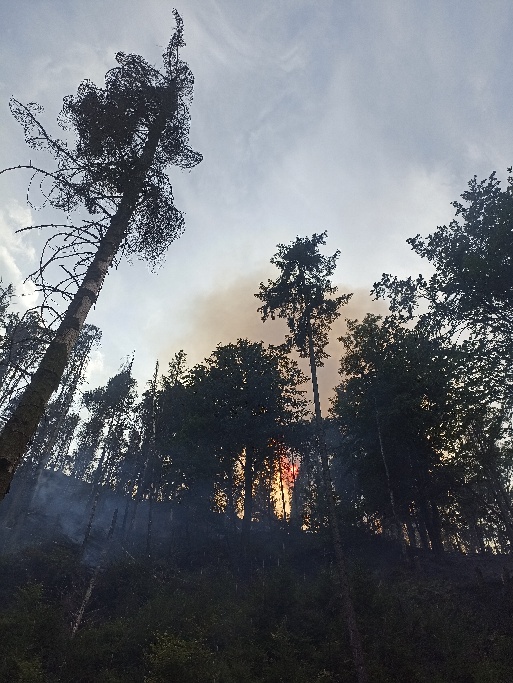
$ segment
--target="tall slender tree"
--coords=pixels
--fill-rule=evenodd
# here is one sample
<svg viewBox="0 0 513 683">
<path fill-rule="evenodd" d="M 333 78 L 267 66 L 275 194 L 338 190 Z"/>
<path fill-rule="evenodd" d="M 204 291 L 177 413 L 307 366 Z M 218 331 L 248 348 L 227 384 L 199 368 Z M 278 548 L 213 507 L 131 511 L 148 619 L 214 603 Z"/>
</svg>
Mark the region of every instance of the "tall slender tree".
<svg viewBox="0 0 513 683">
<path fill-rule="evenodd" d="M 330 327 L 339 314 L 339 308 L 349 300 L 352 295 L 347 294 L 336 297 L 337 288 L 332 285 L 330 279 L 335 269 L 339 251 L 330 256 L 320 254 L 319 246 L 325 244 L 327 232 L 315 234 L 310 238 L 298 238 L 289 245 L 278 244 L 278 251 L 271 261 L 282 273 L 275 281 L 269 280 L 267 285 L 260 283 L 260 290 L 255 296 L 264 303 L 258 310 L 262 315 L 263 322 L 276 316 L 286 319 L 290 334 L 286 338 L 286 345 L 289 349 L 296 348 L 301 357 L 309 359 L 314 400 L 318 447 L 321 461 L 323 487 L 328 506 L 328 516 L 336 560 L 339 592 L 345 614 L 358 683 L 367 683 L 368 677 L 364 657 L 362 642 L 353 604 L 338 524 L 326 442 L 321 411 L 316 367 L 322 366 L 327 355 L 325 351 Z"/>
<path fill-rule="evenodd" d="M 138 55 L 116 54 L 118 65 L 107 73 L 103 90 L 87 80 L 80 84 L 77 95 L 65 98 L 59 122 L 63 128 L 73 130 L 76 136 L 74 144 L 68 144 L 49 135 L 36 117 L 41 107 L 11 100 L 11 112 L 24 128 L 26 141 L 32 148 L 48 150 L 57 160 L 57 169 L 51 172 L 28 165 L 33 175 L 40 178 L 40 185 L 49 206 L 69 212 L 84 206 L 91 217 L 78 226 L 53 226 L 57 232 L 48 239 L 39 270 L 33 276 L 43 293 L 43 307 L 47 312 L 55 309 L 52 296 L 57 291 L 69 300 L 69 306 L 60 319 L 56 332 L 28 387 L 0 436 L 0 498 L 5 495 L 15 470 L 36 428 L 51 395 L 56 389 L 90 308 L 96 301 L 108 270 L 118 255 L 138 254 L 154 262 L 162 256 L 168 246 L 184 229 L 183 215 L 174 206 L 172 188 L 165 169 L 169 164 L 191 169 L 202 157 L 190 149 L 187 143 L 190 118 L 188 104 L 192 96 L 193 78 L 188 66 L 179 58 L 178 49 L 184 45 L 182 20 L 175 10 L 176 29 L 164 54 L 163 70 L 159 71 Z M 46 269 L 63 262 L 71 257 L 71 265 L 64 265 L 65 278 L 51 287 L 45 277 Z"/>
</svg>

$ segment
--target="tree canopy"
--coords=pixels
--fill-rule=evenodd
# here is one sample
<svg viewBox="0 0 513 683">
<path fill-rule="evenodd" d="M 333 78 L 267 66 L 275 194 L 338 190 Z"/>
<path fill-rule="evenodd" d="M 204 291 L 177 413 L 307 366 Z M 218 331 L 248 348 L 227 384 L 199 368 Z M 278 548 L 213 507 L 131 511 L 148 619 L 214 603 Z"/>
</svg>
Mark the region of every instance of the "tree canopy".
<svg viewBox="0 0 513 683">
<path fill-rule="evenodd" d="M 36 116 L 40 111 L 38 104 L 23 105 L 16 100 L 11 101 L 11 110 L 24 129 L 27 143 L 34 148 L 48 150 L 57 159 L 57 170 L 51 171 L 27 166 L 38 179 L 45 199 L 52 207 L 69 212 L 81 205 L 85 206 L 91 217 L 77 226 L 51 224 L 56 232 L 47 239 L 38 270 L 32 276 L 43 294 L 42 312 L 51 313 L 60 322 L 35 373 L 0 435 L 0 496 L 5 495 L 13 475 L 53 393 L 57 388 L 79 334 L 91 307 L 96 301 L 109 268 L 120 255 L 139 254 L 153 263 L 162 256 L 166 248 L 183 230 L 183 215 L 175 208 L 170 181 L 164 169 L 170 164 L 189 169 L 202 159 L 188 147 L 189 114 L 188 105 L 192 92 L 193 77 L 188 67 L 179 57 L 178 50 L 184 45 L 182 20 L 175 11 L 176 29 L 163 56 L 163 71 L 158 71 L 138 55 L 117 54 L 118 66 L 107 73 L 103 90 L 87 80 L 80 85 L 76 96 L 65 99 L 59 123 L 75 132 L 75 145 L 50 137 Z M 64 276 L 58 283 L 48 284 L 46 270 L 56 264 L 62 265 Z M 59 294 L 70 302 L 63 315 L 55 307 L 54 294 Z"/>
<path fill-rule="evenodd" d="M 258 310 L 261 314 L 264 321 L 277 315 L 286 320 L 290 333 L 286 339 L 287 349 L 296 348 L 302 357 L 309 357 L 309 336 L 313 339 L 315 364 L 322 367 L 323 361 L 327 356 L 324 349 L 328 342 L 328 335 L 330 327 L 339 314 L 339 307 L 348 302 L 352 295 L 348 294 L 332 297 L 338 290 L 331 283 L 329 279 L 333 274 L 340 251 L 336 251 L 332 256 L 325 256 L 319 252 L 319 246 L 326 243 L 327 231 L 319 234 L 314 233 L 311 238 L 298 238 L 289 245 L 277 244 L 278 251 L 270 260 L 281 272 L 275 281 L 268 280 L 268 285 L 260 284 L 260 290 L 255 296 L 264 303 Z"/>
<path fill-rule="evenodd" d="M 476 334 L 500 335 L 502 339 L 510 338 L 513 331 L 513 280 L 511 276 L 513 253 L 513 176 L 508 177 L 506 187 L 502 189 L 500 181 L 494 171 L 486 180 L 478 181 L 475 175 L 468 184 L 468 190 L 461 195 L 463 202 L 454 201 L 455 217 L 448 225 L 440 226 L 427 239 L 417 235 L 407 241 L 418 255 L 428 260 L 435 267 L 435 273 L 428 279 L 422 277 L 402 279 L 386 274 L 374 286 L 374 293 L 378 296 L 391 298 L 391 310 L 411 318 L 422 302 L 427 305 L 427 312 L 421 312 L 420 321 L 437 329 L 449 328 L 453 330 L 465 328 Z"/>
</svg>

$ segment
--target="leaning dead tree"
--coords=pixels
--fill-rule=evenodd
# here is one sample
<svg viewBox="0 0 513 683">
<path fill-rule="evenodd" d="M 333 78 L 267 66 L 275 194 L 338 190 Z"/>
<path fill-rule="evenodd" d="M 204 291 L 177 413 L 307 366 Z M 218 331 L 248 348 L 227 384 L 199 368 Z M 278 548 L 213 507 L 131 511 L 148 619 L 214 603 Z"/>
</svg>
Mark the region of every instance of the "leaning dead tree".
<svg viewBox="0 0 513 683">
<path fill-rule="evenodd" d="M 138 55 L 116 54 L 118 65 L 106 74 L 104 89 L 87 80 L 80 84 L 77 95 L 65 98 L 59 121 L 61 127 L 75 134 L 74 143 L 67 143 L 50 136 L 38 120 L 40 106 L 11 100 L 11 112 L 24 128 L 26 141 L 32 148 L 49 151 L 57 161 L 57 169 L 51 172 L 31 165 L 18 167 L 31 169 L 32 179 L 51 208 L 63 210 L 68 217 L 75 210 L 85 208 L 90 216 L 79 225 L 63 224 L 46 226 L 54 231 L 47 241 L 38 269 L 32 276 L 43 295 L 43 311 L 54 316 L 57 329 L 38 368 L 0 436 L 0 499 L 6 494 L 16 469 L 59 382 L 90 308 L 96 301 L 110 266 L 123 255 L 140 255 L 154 264 L 184 229 L 183 215 L 174 206 L 172 187 L 165 170 L 170 164 L 189 169 L 201 161 L 201 155 L 191 150 L 188 144 L 193 77 L 188 67 L 179 57 L 178 50 L 184 45 L 182 20 L 175 10 L 176 29 L 163 56 L 163 70 L 157 70 Z M 47 272 L 59 265 L 64 277 L 55 285 L 49 284 Z M 56 293 L 70 301 L 67 309 L 61 316 L 54 305 Z"/>
</svg>

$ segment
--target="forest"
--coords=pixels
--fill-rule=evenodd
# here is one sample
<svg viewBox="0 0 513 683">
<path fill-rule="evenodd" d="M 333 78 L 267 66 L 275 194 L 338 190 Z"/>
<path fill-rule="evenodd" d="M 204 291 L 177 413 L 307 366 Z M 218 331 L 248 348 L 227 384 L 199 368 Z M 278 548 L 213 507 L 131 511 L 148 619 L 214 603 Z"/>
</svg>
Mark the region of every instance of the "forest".
<svg viewBox="0 0 513 683">
<path fill-rule="evenodd" d="M 163 369 L 157 360 L 145 387 L 137 387 L 130 356 L 102 387 L 86 388 L 86 371 L 92 351 L 101 344 L 101 330 L 85 321 L 115 260 L 136 253 L 155 263 L 185 227 L 165 171 L 169 165 L 192 169 L 202 158 L 188 146 L 193 76 L 177 54 L 183 42 L 180 16 L 160 73 L 137 55 L 119 54 L 102 90 L 86 80 L 64 104 L 60 124 L 77 135 L 74 146 L 49 136 L 37 119 L 37 106 L 10 102 L 30 146 L 48 151 L 58 161 L 53 172 L 29 165 L 52 209 L 87 212 L 88 217 L 51 233 L 33 279 L 42 295 L 42 306 L 22 313 L 12 284 L 0 280 L 0 576 L 1 681 L 299 682 L 509 683 L 513 676 L 513 506 L 512 489 L 513 177 L 473 179 L 454 205 L 454 219 L 425 237 L 416 234 L 407 241 L 432 275 L 401 278 L 384 273 L 371 294 L 388 302 L 389 314 L 347 321 L 332 407 L 322 416 L 316 369 L 324 364 L 330 331 L 352 294 L 340 294 L 332 281 L 340 251 L 325 256 L 326 232 L 296 238 L 269 257 L 277 279 L 255 284 L 255 306 L 267 326 L 280 317 L 289 329 L 280 346 L 242 338 L 218 345 L 202 363 L 190 366 L 185 348 Z M 51 280 L 59 263 L 65 263 L 63 280 Z"/>
</svg>

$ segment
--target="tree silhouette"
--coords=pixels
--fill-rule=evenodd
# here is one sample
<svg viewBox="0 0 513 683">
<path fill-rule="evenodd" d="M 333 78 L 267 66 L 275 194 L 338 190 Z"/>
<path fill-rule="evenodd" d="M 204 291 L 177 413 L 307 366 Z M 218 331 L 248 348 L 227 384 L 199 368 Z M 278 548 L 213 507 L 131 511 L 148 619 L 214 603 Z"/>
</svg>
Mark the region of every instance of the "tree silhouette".
<svg viewBox="0 0 513 683">
<path fill-rule="evenodd" d="M 324 350 L 328 342 L 328 333 L 331 325 L 338 316 L 340 306 L 350 300 L 351 294 L 333 297 L 337 290 L 330 282 L 340 251 L 335 252 L 332 256 L 323 256 L 319 251 L 319 246 L 325 244 L 327 232 L 315 234 L 310 238 L 298 238 L 289 245 L 278 244 L 278 253 L 271 259 L 271 263 L 277 266 L 282 273 L 274 282 L 269 280 L 267 285 L 260 283 L 260 291 L 255 296 L 264 303 L 258 310 L 262 315 L 262 320 L 274 319 L 276 314 L 286 320 L 290 333 L 286 338 L 286 345 L 289 349 L 296 348 L 302 357 L 309 358 L 313 391 L 319 452 L 321 460 L 323 486 L 328 508 L 328 517 L 331 529 L 338 573 L 338 588 L 348 627 L 353 657 L 359 683 L 366 683 L 368 679 L 360 634 L 357 623 L 347 575 L 339 530 L 320 405 L 317 375 L 317 367 L 322 366 L 327 355 Z"/>
<path fill-rule="evenodd" d="M 418 315 L 421 323 L 435 329 L 448 328 L 453 331 L 465 328 L 481 338 L 486 335 L 510 342 L 513 331 L 513 293 L 511 271 L 513 248 L 513 176 L 508 177 L 506 189 L 502 189 L 494 171 L 487 179 L 479 182 L 475 176 L 468 184 L 468 190 L 461 195 L 463 202 L 454 201 L 455 217 L 448 225 L 440 226 L 424 239 L 418 234 L 406 241 L 418 255 L 428 260 L 434 268 L 434 274 L 427 280 L 421 275 L 403 280 L 389 274 L 384 274 L 373 290 L 377 297 L 388 297 L 391 302 L 391 310 L 411 319 L 422 301 L 424 311 Z"/>
<path fill-rule="evenodd" d="M 228 513 L 234 522 L 234 474 L 238 463 L 242 467 L 243 515 L 241 534 L 243 545 L 248 541 L 253 513 L 253 491 L 255 480 L 269 457 L 279 457 L 279 451 L 273 446 L 273 442 L 281 441 L 289 424 L 305 415 L 303 393 L 296 386 L 306 380 L 295 362 L 290 359 L 281 348 L 265 347 L 262 342 L 251 342 L 246 339 L 239 339 L 236 344 L 219 345 L 205 362 L 191 370 L 185 381 L 186 391 L 184 398 L 186 409 L 180 435 L 188 447 L 188 468 L 195 457 L 198 472 L 218 479 L 226 495 Z"/>
<path fill-rule="evenodd" d="M 337 388 L 332 410 L 347 441 L 354 468 L 358 475 L 359 489 L 366 504 L 369 518 L 379 517 L 383 527 L 392 521 L 400 541 L 404 542 L 403 523 L 408 528 L 411 544 L 415 545 L 415 534 L 411 533 L 414 521 L 423 541 L 429 539 L 430 547 L 437 552 L 443 552 L 439 507 L 444 498 L 444 483 L 449 465 L 447 453 L 450 447 L 446 439 L 448 424 L 455 419 L 451 392 L 460 379 L 461 352 L 443 345 L 440 340 L 402 325 L 395 316 L 380 317 L 368 313 L 362 321 L 348 320 L 348 333 L 340 338 L 345 348 L 340 367 L 341 381 Z"/>
<path fill-rule="evenodd" d="M 15 408 L 19 398 L 44 354 L 47 345 L 51 338 L 49 331 L 45 326 L 38 312 L 31 308 L 21 315 L 11 309 L 11 304 L 16 295 L 11 284 L 4 288 L 0 278 L 0 424 L 4 423 Z"/>
<path fill-rule="evenodd" d="M 0 497 L 6 493 L 15 470 L 35 430 L 51 395 L 56 389 L 90 308 L 96 301 L 108 270 L 119 254 L 127 256 L 138 254 L 154 263 L 162 256 L 168 246 L 184 229 L 183 215 L 174 207 L 172 188 L 165 169 L 169 164 L 190 169 L 202 159 L 186 145 L 190 120 L 188 104 L 192 94 L 193 78 L 188 66 L 178 58 L 178 49 L 184 45 L 182 20 L 175 10 L 176 29 L 163 56 L 164 68 L 160 72 L 138 55 L 116 54 L 118 65 L 107 73 L 103 90 L 87 80 L 80 84 L 77 95 L 65 98 L 59 122 L 62 127 L 74 131 L 76 138 L 73 146 L 51 137 L 35 117 L 42 109 L 36 104 L 23 105 L 11 99 L 11 112 L 24 128 L 26 141 L 32 148 L 48 150 L 57 160 L 57 169 L 52 172 L 28 166 L 37 181 L 47 204 L 68 214 L 79 207 L 85 207 L 91 218 L 78 226 L 53 224 L 54 233 L 47 240 L 38 271 L 32 276 L 43 294 L 43 310 L 58 315 L 60 323 L 44 357 L 19 403 L 0 436 Z M 64 277 L 57 285 L 51 286 L 44 275 L 54 265 L 62 265 Z M 57 314 L 53 297 L 57 292 L 69 300 L 69 306 L 63 316 Z"/>
</svg>

